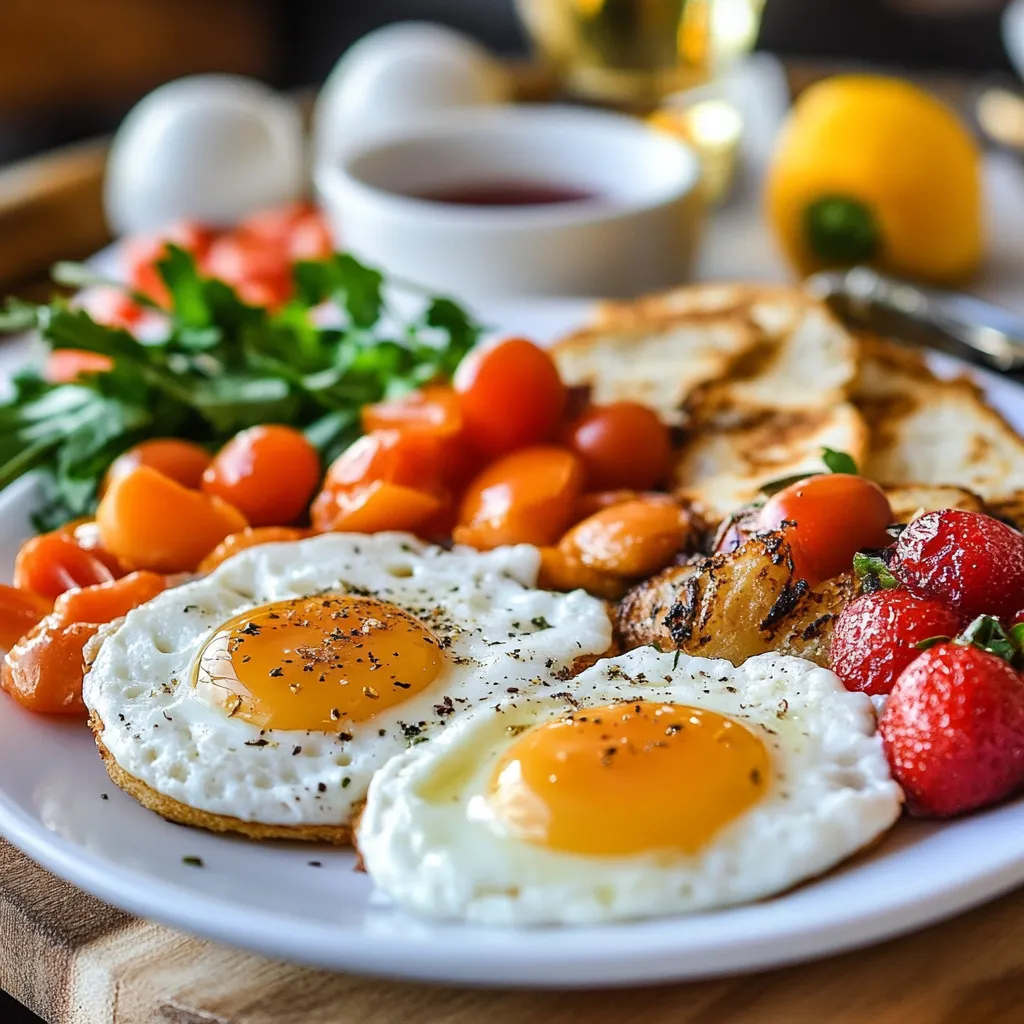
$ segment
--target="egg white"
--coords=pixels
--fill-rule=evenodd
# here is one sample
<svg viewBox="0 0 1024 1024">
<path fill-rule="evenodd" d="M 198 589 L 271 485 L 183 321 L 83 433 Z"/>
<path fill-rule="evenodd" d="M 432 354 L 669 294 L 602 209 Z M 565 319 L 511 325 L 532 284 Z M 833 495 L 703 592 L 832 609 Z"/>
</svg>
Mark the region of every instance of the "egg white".
<svg viewBox="0 0 1024 1024">
<path fill-rule="evenodd" d="M 578 656 L 604 653 L 611 644 L 611 626 L 603 603 L 581 592 L 557 594 L 535 589 L 540 552 L 527 545 L 481 553 L 465 547 L 447 551 L 403 534 L 331 534 L 297 542 L 259 546 L 240 553 L 204 578 L 165 592 L 103 632 L 90 650 L 83 692 L 86 705 L 103 724 L 102 742 L 121 769 L 166 796 L 198 810 L 268 825 L 345 824 L 364 797 L 371 775 L 390 757 L 443 731 L 479 702 L 492 703 L 510 687 L 526 690 L 568 670 Z M 234 615 L 271 602 L 324 592 L 371 594 L 416 614 L 440 637 L 450 639 L 443 673 L 424 691 L 360 724 L 340 720 L 338 733 L 262 730 L 203 700 L 192 683 L 195 664 L 208 637 Z"/>
<path fill-rule="evenodd" d="M 355 841 L 376 886 L 403 907 L 428 915 L 492 925 L 579 924 L 704 910 L 764 898 L 826 871 L 872 841 L 892 825 L 900 814 L 902 794 L 890 775 L 877 735 L 871 703 L 865 695 L 847 692 L 834 674 L 803 659 L 766 654 L 740 665 L 642 649 L 599 662 L 562 689 L 535 689 L 497 707 L 478 708 L 430 743 L 411 749 L 389 762 L 373 780 Z M 585 856 L 547 849 L 515 838 L 480 811 L 494 767 L 518 731 L 582 708 L 640 699 L 711 709 L 749 727 L 765 744 L 772 765 L 762 799 L 720 831 L 694 856 L 664 850 L 630 856 Z"/>
</svg>

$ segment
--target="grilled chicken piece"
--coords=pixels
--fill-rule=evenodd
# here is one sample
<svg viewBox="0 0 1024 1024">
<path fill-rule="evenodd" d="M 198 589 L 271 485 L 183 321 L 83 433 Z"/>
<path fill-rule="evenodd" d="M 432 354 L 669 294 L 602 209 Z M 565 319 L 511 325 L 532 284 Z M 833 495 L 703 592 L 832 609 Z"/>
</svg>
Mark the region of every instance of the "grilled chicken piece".
<svg viewBox="0 0 1024 1024">
<path fill-rule="evenodd" d="M 840 576 L 813 589 L 795 574 L 788 546 L 780 533 L 763 533 L 753 536 L 733 552 L 697 560 L 689 564 L 664 570 L 631 590 L 618 606 L 617 625 L 625 650 L 652 644 L 664 650 L 679 649 L 686 653 L 711 658 L 724 658 L 738 665 L 753 655 L 772 651 L 804 657 L 821 665 L 828 665 L 828 646 L 835 618 L 858 591 L 853 575 Z"/>
</svg>

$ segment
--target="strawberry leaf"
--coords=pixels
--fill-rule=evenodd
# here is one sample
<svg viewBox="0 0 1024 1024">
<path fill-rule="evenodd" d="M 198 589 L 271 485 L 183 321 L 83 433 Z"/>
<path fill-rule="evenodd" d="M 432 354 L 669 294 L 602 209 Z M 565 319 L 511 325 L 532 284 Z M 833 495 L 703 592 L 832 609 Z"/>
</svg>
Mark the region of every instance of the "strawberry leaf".
<svg viewBox="0 0 1024 1024">
<path fill-rule="evenodd" d="M 859 552 L 854 555 L 853 568 L 855 574 L 866 591 L 898 589 L 900 585 L 899 580 L 893 575 L 885 561 L 880 555 L 863 552 Z"/>
<path fill-rule="evenodd" d="M 1016 628 L 1008 633 L 996 617 L 987 615 L 981 615 L 972 621 L 960 636 L 953 642 L 963 646 L 974 646 L 998 657 L 1012 665 L 1017 666 L 1021 664 L 1022 652 Z"/>
</svg>

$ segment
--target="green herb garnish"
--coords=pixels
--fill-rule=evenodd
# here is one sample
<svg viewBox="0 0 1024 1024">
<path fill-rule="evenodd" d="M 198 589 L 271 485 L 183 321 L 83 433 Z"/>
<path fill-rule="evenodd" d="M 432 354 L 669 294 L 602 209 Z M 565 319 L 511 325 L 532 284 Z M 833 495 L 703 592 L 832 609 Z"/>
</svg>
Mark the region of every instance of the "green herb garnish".
<svg viewBox="0 0 1024 1024">
<path fill-rule="evenodd" d="M 900 585 L 899 580 L 895 577 L 883 559 L 878 555 L 859 552 L 854 555 L 853 562 L 853 569 L 856 576 L 866 588 L 870 590 L 889 589 L 897 589 Z"/>
<path fill-rule="evenodd" d="M 827 447 L 822 447 L 822 461 L 831 473 L 839 473 L 853 475 L 858 475 L 859 471 L 855 460 L 847 453 L 835 450 Z"/>
<path fill-rule="evenodd" d="M 327 464 L 360 434 L 360 409 L 366 404 L 400 396 L 427 382 L 447 379 L 482 332 L 478 324 L 449 298 L 426 298 L 421 312 L 410 321 L 400 319 L 388 308 L 382 275 L 345 254 L 294 265 L 295 297 L 277 312 L 247 305 L 227 283 L 202 277 L 190 253 L 171 245 L 157 267 L 173 301 L 167 329 L 159 338 L 142 342 L 123 330 L 100 325 L 62 298 L 40 306 L 11 299 L 0 315 L 0 333 L 36 329 L 48 350 L 79 349 L 111 357 L 113 369 L 84 375 L 71 384 L 49 384 L 36 371 L 24 371 L 14 379 L 14 396 L 0 404 L 0 489 L 31 470 L 41 470 L 47 482 L 47 504 L 35 515 L 38 529 L 50 529 L 94 511 L 101 477 L 115 456 L 146 438 L 175 435 L 215 449 L 241 429 L 262 423 L 285 423 L 301 428 Z M 61 264 L 59 279 L 80 284 L 95 280 L 90 270 L 73 264 Z M 326 301 L 341 311 L 340 324 L 325 326 L 312 311 Z"/>
</svg>

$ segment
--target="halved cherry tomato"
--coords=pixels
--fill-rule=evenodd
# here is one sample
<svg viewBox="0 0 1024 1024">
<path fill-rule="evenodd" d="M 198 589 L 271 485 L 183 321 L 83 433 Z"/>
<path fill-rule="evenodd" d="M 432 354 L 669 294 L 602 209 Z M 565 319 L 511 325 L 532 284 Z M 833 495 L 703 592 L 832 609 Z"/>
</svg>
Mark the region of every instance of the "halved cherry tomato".
<svg viewBox="0 0 1024 1024">
<path fill-rule="evenodd" d="M 887 547 L 892 541 L 885 529 L 892 521 L 892 511 L 888 499 L 877 484 L 856 475 L 836 473 L 814 476 L 790 486 L 772 496 L 757 515 L 757 530 L 784 530 L 790 545 L 796 573 L 813 586 L 849 570 L 857 550 Z"/>
<path fill-rule="evenodd" d="M 96 515 L 103 544 L 127 569 L 147 569 L 162 573 L 191 572 L 227 535 L 242 531 L 248 524 L 240 512 L 219 497 L 188 489 L 148 466 L 140 466 L 114 480 L 100 502 Z"/>
<path fill-rule="evenodd" d="M 266 527 L 248 528 L 240 532 L 229 535 L 199 564 L 197 572 L 206 574 L 239 552 L 262 544 L 294 541 L 309 536 L 309 530 L 290 527 L 275 527 Z"/>
<path fill-rule="evenodd" d="M 95 286 L 82 291 L 76 298 L 77 305 L 86 311 L 95 322 L 106 326 L 130 330 L 137 325 L 144 315 L 144 309 L 123 291 L 115 287 L 105 286 Z"/>
<path fill-rule="evenodd" d="M 538 444 L 551 438 L 563 415 L 567 402 L 567 394 L 552 357 L 544 350 L 526 339 L 514 338 L 470 353 L 460 364 L 454 378 L 454 386 L 459 395 L 467 434 L 476 446 L 487 455 L 496 456 L 524 447 Z"/>
<path fill-rule="evenodd" d="M 268 424 L 250 428 L 237 434 L 216 455 L 202 476 L 202 491 L 225 500 L 240 510 L 252 526 L 287 525 L 304 513 L 321 477 L 320 459 L 316 450 L 300 431 L 282 425 Z"/>
<path fill-rule="evenodd" d="M 183 221 L 164 230 L 158 235 L 146 235 L 130 237 L 124 242 L 124 257 L 128 280 L 134 290 L 145 295 L 164 308 L 170 308 L 170 296 L 157 268 L 157 263 L 165 257 L 168 241 L 189 252 L 199 261 L 203 259 L 214 237 L 213 230 L 195 222 Z"/>
<path fill-rule="evenodd" d="M 559 547 L 542 547 L 538 586 L 543 589 L 567 592 L 582 589 L 595 596 L 609 600 L 615 600 L 623 596 L 631 584 L 624 577 L 607 573 L 586 565 Z"/>
<path fill-rule="evenodd" d="M 649 576 L 669 564 L 674 556 L 685 547 L 690 534 L 690 520 L 682 509 L 669 503 L 635 500 L 606 508 L 575 525 L 559 542 L 559 549 L 582 564 L 602 572 L 625 577 Z"/>
<path fill-rule="evenodd" d="M 103 563 L 110 571 L 115 579 L 125 574 L 125 570 L 116 557 L 103 548 L 98 526 L 94 519 L 82 518 L 66 523 L 54 532 L 70 536 L 78 547 Z"/>
<path fill-rule="evenodd" d="M 670 469 L 671 445 L 669 430 L 653 410 L 638 403 L 622 401 L 589 409 L 567 426 L 562 436 L 564 443 L 580 457 L 587 472 L 588 486 L 596 490 L 627 488 L 638 490 L 652 489 L 666 478 Z"/>
<path fill-rule="evenodd" d="M 5 658 L 0 682 L 3 688 L 25 707 L 39 713 L 81 715 L 86 711 L 82 698 L 82 683 L 84 672 L 84 646 L 96 633 L 100 625 L 120 617 L 165 589 L 166 579 L 151 573 L 135 573 L 118 580 L 69 592 L 59 598 L 53 610 L 11 648 Z"/>
<path fill-rule="evenodd" d="M 116 458 L 106 472 L 100 491 L 101 497 L 113 481 L 140 466 L 148 466 L 185 487 L 195 489 L 199 487 L 204 473 L 211 462 L 211 457 L 205 449 L 194 443 L 175 438 L 155 438 L 141 443 L 129 449 Z"/>
<path fill-rule="evenodd" d="M 48 354 L 43 374 L 46 381 L 52 384 L 72 383 L 85 373 L 101 373 L 110 370 L 114 362 L 106 355 L 75 349 L 59 349 Z"/>
<path fill-rule="evenodd" d="M 434 494 L 443 500 L 448 496 L 444 481 L 445 461 L 443 447 L 439 439 L 428 433 L 417 431 L 377 430 L 363 436 L 342 453 L 329 468 L 324 481 L 324 489 L 344 489 L 376 481 L 383 481 Z"/>
<path fill-rule="evenodd" d="M 678 507 L 672 496 L 664 492 L 652 491 L 638 491 L 630 489 L 618 489 L 606 491 L 590 492 L 582 495 L 578 504 L 576 514 L 576 519 L 581 520 L 607 508 L 637 500 L 658 504 L 665 504 Z"/>
<path fill-rule="evenodd" d="M 54 600 L 67 590 L 112 581 L 116 575 L 105 562 L 80 547 L 70 534 L 59 532 L 51 532 L 31 538 L 23 544 L 16 558 L 13 577 L 14 587 L 36 593 L 42 597 Z"/>
<path fill-rule="evenodd" d="M 396 429 L 400 430 L 413 429 L 447 439 L 456 437 L 463 431 L 463 419 L 459 397 L 452 389 L 444 386 L 428 386 L 397 399 L 364 406 L 361 415 L 363 429 L 367 433 L 377 430 Z"/>
<path fill-rule="evenodd" d="M 52 601 L 30 591 L 6 585 L 0 584 L 0 649 L 8 650 L 52 610 Z"/>
<path fill-rule="evenodd" d="M 493 463 L 474 479 L 463 497 L 458 524 L 453 533 L 455 541 L 485 550 L 504 544 L 525 543 L 548 546 L 558 539 L 572 521 L 582 490 L 584 475 L 581 463 L 575 455 L 563 449 L 541 446 L 519 450 Z"/>
<path fill-rule="evenodd" d="M 443 499 L 432 493 L 384 480 L 379 480 L 345 489 L 323 490 L 312 506 L 312 522 L 319 532 L 347 532 L 372 533 L 392 530 L 418 532 L 422 526 L 440 513 L 444 507 Z"/>
</svg>

